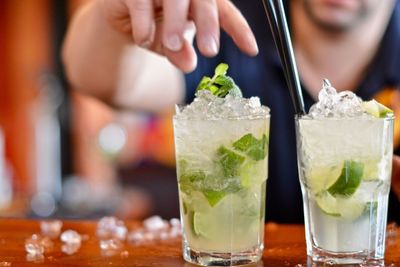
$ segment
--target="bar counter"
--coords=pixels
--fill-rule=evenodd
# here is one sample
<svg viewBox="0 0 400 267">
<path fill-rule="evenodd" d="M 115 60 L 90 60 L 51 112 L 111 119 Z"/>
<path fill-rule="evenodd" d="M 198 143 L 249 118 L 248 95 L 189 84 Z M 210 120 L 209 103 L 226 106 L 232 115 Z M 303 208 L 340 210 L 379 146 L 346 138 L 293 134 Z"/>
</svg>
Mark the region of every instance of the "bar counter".
<svg viewBox="0 0 400 267">
<path fill-rule="evenodd" d="M 0 267 L 16 266 L 20 267 L 27 266 L 136 266 L 144 267 L 165 266 L 187 267 L 194 266 L 182 260 L 181 237 L 172 239 L 139 245 L 134 245 L 124 241 L 122 248 L 112 255 L 105 255 L 100 248 L 98 239 L 96 235 L 96 221 L 63 221 L 62 230 L 72 229 L 84 236 L 80 249 L 72 255 L 67 255 L 61 251 L 61 242 L 59 238 L 53 240 L 53 248 L 49 251 L 44 253 L 43 257 L 37 259 L 30 257 L 25 250 L 25 240 L 34 234 L 40 234 L 40 221 L 32 220 L 0 219 Z M 296 267 L 317 266 L 307 262 L 306 249 L 303 225 L 284 225 L 272 223 L 267 223 L 265 229 L 265 246 L 262 261 L 253 266 L 292 266 Z M 400 266 L 400 236 L 398 228 L 391 224 L 389 227 L 385 262 L 386 266 Z M 125 222 L 129 230 L 140 227 L 140 222 Z"/>
</svg>

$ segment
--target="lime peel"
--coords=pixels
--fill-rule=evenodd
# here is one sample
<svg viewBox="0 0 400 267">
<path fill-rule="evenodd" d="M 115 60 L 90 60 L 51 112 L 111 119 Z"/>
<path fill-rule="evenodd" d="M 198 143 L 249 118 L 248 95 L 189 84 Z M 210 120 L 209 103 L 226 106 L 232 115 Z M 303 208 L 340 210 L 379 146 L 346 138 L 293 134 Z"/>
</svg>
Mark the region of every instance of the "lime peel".
<svg viewBox="0 0 400 267">
<path fill-rule="evenodd" d="M 365 112 L 375 117 L 380 118 L 384 118 L 390 116 L 392 116 L 394 112 L 390 109 L 382 104 L 373 99 L 374 100 L 368 101 L 366 101 L 362 102 L 362 107 Z"/>
<path fill-rule="evenodd" d="M 328 188 L 328 192 L 333 196 L 341 196 L 348 197 L 354 194 L 357 189 L 361 183 L 363 175 L 364 169 L 364 164 L 354 161 L 345 161 L 343 166 L 342 171 L 339 177 L 333 185 Z"/>
</svg>

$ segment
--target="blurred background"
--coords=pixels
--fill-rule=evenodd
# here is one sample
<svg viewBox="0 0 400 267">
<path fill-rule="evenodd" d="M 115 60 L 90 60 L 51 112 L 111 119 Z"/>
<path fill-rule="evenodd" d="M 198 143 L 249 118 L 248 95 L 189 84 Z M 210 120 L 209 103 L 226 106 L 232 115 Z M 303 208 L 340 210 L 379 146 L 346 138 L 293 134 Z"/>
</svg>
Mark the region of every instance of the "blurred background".
<svg viewBox="0 0 400 267">
<path fill-rule="evenodd" d="M 116 215 L 122 218 L 142 219 L 155 213 L 169 219 L 178 216 L 178 202 L 173 150 L 173 138 L 171 118 L 172 111 L 167 110 L 161 114 L 140 114 L 113 111 L 108 107 L 94 99 L 72 91 L 65 78 L 60 57 L 61 46 L 69 19 L 86 0 L 0 0 L 0 217 L 61 218 L 96 218 L 106 215 Z"/>
</svg>

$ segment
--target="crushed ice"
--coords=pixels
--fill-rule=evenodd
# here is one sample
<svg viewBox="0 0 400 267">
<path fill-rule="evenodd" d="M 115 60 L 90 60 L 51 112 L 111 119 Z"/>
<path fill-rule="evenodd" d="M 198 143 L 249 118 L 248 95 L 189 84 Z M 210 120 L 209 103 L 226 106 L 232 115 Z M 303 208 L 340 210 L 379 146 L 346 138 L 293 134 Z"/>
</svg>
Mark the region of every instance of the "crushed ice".
<svg viewBox="0 0 400 267">
<path fill-rule="evenodd" d="M 49 237 L 50 238 L 56 238 L 60 235 L 62 226 L 62 222 L 59 220 L 54 220 L 50 221 L 41 221 L 40 224 L 41 233 L 45 236 Z"/>
<path fill-rule="evenodd" d="M 172 218 L 169 222 L 163 219 L 159 216 L 153 216 L 143 221 L 143 227 L 132 231 L 128 235 L 128 242 L 132 244 L 138 245 L 147 243 L 157 241 L 172 239 L 179 237 L 181 234 L 181 225 L 180 220 L 176 218 Z"/>
<path fill-rule="evenodd" d="M 115 217 L 103 217 L 97 224 L 96 234 L 99 240 L 99 245 L 102 255 L 107 256 L 113 256 L 119 254 L 121 258 L 127 258 L 130 252 L 123 250 L 126 238 L 130 244 L 137 245 L 146 244 L 150 242 L 174 239 L 181 235 L 181 224 L 179 219 L 173 218 L 169 221 L 164 220 L 159 216 L 152 216 L 143 221 L 142 227 L 137 228 L 129 232 L 124 222 Z M 34 234 L 25 240 L 26 261 L 39 262 L 44 261 L 44 254 L 54 248 L 52 239 L 59 237 L 61 242 L 61 251 L 65 254 L 72 255 L 78 252 L 81 246 L 83 240 L 87 240 L 88 238 L 74 230 L 66 230 L 61 233 L 62 221 L 54 220 L 56 221 L 42 221 L 40 224 L 41 234 Z"/>
<path fill-rule="evenodd" d="M 319 93 L 318 98 L 319 101 L 311 107 L 309 112 L 309 116 L 313 118 L 340 118 L 357 117 L 363 115 L 362 101 L 357 95 L 350 91 L 343 91 L 338 93 L 335 88 L 331 86 L 330 82 L 324 78 L 323 83 L 323 87 Z"/>
<path fill-rule="evenodd" d="M 67 230 L 63 232 L 60 237 L 60 240 L 65 243 L 68 244 L 72 245 L 73 244 L 80 244 L 82 240 L 82 239 L 81 235 L 77 232 L 73 230 Z"/>
<path fill-rule="evenodd" d="M 210 91 L 206 90 L 202 90 L 197 93 L 196 97 L 192 103 L 186 106 L 176 106 L 176 118 L 181 119 L 203 119 L 212 120 L 229 118 L 230 119 L 254 119 L 264 117 L 269 114 L 269 108 L 261 105 L 259 97 L 244 98 L 229 94 L 224 98 L 222 98 L 212 95 Z"/>
<path fill-rule="evenodd" d="M 108 217 L 104 217 L 98 222 L 97 227 L 96 233 L 98 238 L 103 239 L 116 238 L 121 240 L 125 240 L 127 232 L 127 229 L 123 221 L 120 220 L 115 217 L 110 216 Z"/>
<path fill-rule="evenodd" d="M 33 234 L 32 236 L 28 237 L 25 241 L 25 251 L 32 256 L 36 256 L 43 255 L 45 251 L 50 251 L 53 247 L 53 242 L 47 237 L 42 236 L 37 234 Z"/>
</svg>

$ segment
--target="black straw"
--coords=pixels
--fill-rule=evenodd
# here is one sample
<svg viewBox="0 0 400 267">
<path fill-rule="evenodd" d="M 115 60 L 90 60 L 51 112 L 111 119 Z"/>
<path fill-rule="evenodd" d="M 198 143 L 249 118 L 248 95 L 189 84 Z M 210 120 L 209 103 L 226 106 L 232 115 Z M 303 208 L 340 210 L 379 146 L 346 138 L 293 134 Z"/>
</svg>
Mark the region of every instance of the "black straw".
<svg viewBox="0 0 400 267">
<path fill-rule="evenodd" d="M 266 0 L 262 0 L 268 19 L 275 43 L 277 48 L 284 68 L 284 72 L 296 114 L 300 115 L 305 113 L 304 103 L 297 69 L 290 36 L 287 24 L 286 17 L 282 1 L 280 0 L 268 0 L 267 4 Z"/>
</svg>

